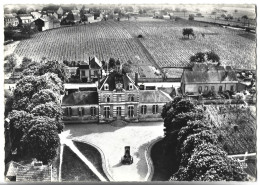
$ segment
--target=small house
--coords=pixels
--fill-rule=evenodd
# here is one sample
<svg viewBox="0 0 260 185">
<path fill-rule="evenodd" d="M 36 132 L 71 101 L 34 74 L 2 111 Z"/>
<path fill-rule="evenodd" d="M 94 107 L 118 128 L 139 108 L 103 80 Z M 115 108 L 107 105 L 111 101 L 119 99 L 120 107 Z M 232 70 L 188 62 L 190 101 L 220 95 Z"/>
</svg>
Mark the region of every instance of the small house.
<svg viewBox="0 0 260 185">
<path fill-rule="evenodd" d="M 7 27 L 11 27 L 9 26 L 13 27 L 18 26 L 19 22 L 18 18 L 12 14 L 4 14 L 4 26 Z"/>
</svg>

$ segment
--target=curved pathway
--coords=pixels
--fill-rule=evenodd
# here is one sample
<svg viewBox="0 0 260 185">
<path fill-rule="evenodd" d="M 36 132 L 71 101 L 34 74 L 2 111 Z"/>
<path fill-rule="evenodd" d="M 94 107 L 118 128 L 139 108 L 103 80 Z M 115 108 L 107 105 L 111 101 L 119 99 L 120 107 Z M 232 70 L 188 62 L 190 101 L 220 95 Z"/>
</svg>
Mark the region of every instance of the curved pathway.
<svg viewBox="0 0 260 185">
<path fill-rule="evenodd" d="M 152 163 L 150 157 L 150 145 L 154 144 L 157 140 L 163 136 L 163 122 L 145 122 L 141 123 L 131 123 L 124 127 L 114 127 L 108 124 L 74 124 L 66 125 L 65 130 L 70 130 L 73 140 L 84 142 L 91 144 L 95 146 L 102 151 L 104 156 L 103 161 L 105 161 L 105 164 L 103 164 L 104 171 L 108 174 L 110 180 L 119 181 L 145 181 L 150 180 L 153 172 L 153 168 Z M 129 165 L 122 165 L 120 160 L 124 153 L 124 146 L 130 146 L 130 153 L 133 157 L 133 164 Z"/>
</svg>

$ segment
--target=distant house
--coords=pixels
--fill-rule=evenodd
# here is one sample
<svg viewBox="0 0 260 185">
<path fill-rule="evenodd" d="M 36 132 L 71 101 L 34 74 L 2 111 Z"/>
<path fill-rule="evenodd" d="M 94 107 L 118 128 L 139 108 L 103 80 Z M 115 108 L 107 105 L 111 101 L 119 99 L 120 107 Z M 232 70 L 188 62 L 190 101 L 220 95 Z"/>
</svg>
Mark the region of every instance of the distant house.
<svg viewBox="0 0 260 185">
<path fill-rule="evenodd" d="M 41 17 L 43 15 L 39 12 L 31 12 L 31 16 L 32 15 L 34 19 L 37 19 Z"/>
<path fill-rule="evenodd" d="M 87 19 L 88 22 L 90 23 L 94 22 L 94 15 L 92 14 L 84 14 Z"/>
<path fill-rule="evenodd" d="M 18 18 L 12 14 L 4 14 L 4 26 L 7 27 L 11 27 L 9 26 L 15 27 L 13 26 L 18 26 L 19 22 Z"/>
<path fill-rule="evenodd" d="M 220 92 L 227 90 L 232 91 L 237 91 L 238 82 L 235 71 L 229 66 L 218 66 L 211 64 L 194 64 L 194 66 L 190 69 L 185 69 L 183 72 L 181 79 L 181 89 L 183 94 L 189 94 L 198 95 L 211 90 L 211 91 Z"/>
<path fill-rule="evenodd" d="M 102 78 L 102 65 L 100 61 L 95 57 L 91 58 L 93 59 L 89 58 L 89 62 L 81 62 L 79 65 L 80 80 L 87 82 L 94 82 L 98 80 L 100 78 Z"/>
<path fill-rule="evenodd" d="M 163 19 L 170 19 L 170 16 L 168 15 L 163 15 Z"/>
<path fill-rule="evenodd" d="M 33 19 L 32 15 L 28 14 L 19 14 L 18 17 L 20 23 L 23 24 L 31 24 L 29 23 L 33 22 L 34 19 Z"/>
<path fill-rule="evenodd" d="M 59 7 L 58 11 L 57 9 L 58 18 L 61 18 L 64 13 L 64 9 L 63 11 L 62 7 Z"/>
<path fill-rule="evenodd" d="M 54 16 L 48 16 L 46 17 L 42 18 L 44 17 L 39 18 L 34 21 L 36 26 L 39 31 L 43 31 L 56 28 L 60 27 L 60 21 Z"/>
</svg>

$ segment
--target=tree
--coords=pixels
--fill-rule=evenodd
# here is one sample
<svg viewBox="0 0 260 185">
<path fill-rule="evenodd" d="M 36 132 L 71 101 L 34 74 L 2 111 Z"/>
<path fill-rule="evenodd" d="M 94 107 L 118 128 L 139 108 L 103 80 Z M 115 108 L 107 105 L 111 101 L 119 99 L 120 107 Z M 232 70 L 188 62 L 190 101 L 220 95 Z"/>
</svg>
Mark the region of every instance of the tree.
<svg viewBox="0 0 260 185">
<path fill-rule="evenodd" d="M 245 15 L 241 17 L 244 21 L 244 27 L 246 23 L 246 20 L 248 20 L 248 17 L 249 16 Z"/>
<path fill-rule="evenodd" d="M 22 72 L 22 76 L 27 76 L 34 75 L 38 76 L 39 74 L 39 69 L 41 64 L 38 62 L 33 61 L 28 64 L 22 63 L 22 67 L 24 67 Z"/>
<path fill-rule="evenodd" d="M 220 58 L 214 51 L 211 51 L 207 52 L 199 52 L 194 55 L 190 57 L 190 62 L 205 63 L 203 62 L 209 61 L 213 63 L 218 62 L 218 65 L 220 65 Z"/>
<path fill-rule="evenodd" d="M 33 115 L 24 111 L 20 111 L 14 110 L 8 114 L 9 123 L 6 125 L 5 126 L 5 130 L 9 130 L 10 136 L 10 141 L 12 150 L 13 150 L 17 149 L 17 153 L 19 154 L 22 153 L 21 143 L 22 138 L 28 131 L 30 127 L 30 121 L 33 117 Z"/>
<path fill-rule="evenodd" d="M 26 13 L 26 8 L 22 8 L 18 10 L 17 13 L 18 14 L 26 14 L 27 12 Z"/>
<path fill-rule="evenodd" d="M 65 69 L 66 66 L 61 62 L 55 61 L 48 61 L 43 64 L 45 65 L 41 65 L 39 68 L 39 75 L 43 75 L 47 73 L 52 73 L 57 74 L 60 79 L 64 82 L 67 82 L 68 80 L 68 74 L 66 70 Z"/>
<path fill-rule="evenodd" d="M 116 66 L 116 62 L 114 58 L 110 58 L 109 61 L 109 68 L 114 68 Z"/>
<path fill-rule="evenodd" d="M 32 63 L 32 59 L 25 57 L 22 59 L 22 63 L 20 64 L 20 68 L 25 69 L 29 66 L 28 65 Z"/>
<path fill-rule="evenodd" d="M 180 8 L 176 7 L 175 10 L 176 12 L 180 12 Z"/>
<path fill-rule="evenodd" d="M 205 58 L 205 53 L 201 52 L 199 52 L 194 55 L 190 57 L 190 62 L 194 62 L 203 63 L 206 61 Z"/>
<path fill-rule="evenodd" d="M 194 14 L 190 14 L 189 16 L 189 20 L 194 20 Z"/>
<path fill-rule="evenodd" d="M 183 36 L 187 36 L 186 35 L 188 36 L 188 39 L 190 35 L 194 35 L 193 29 L 191 28 L 184 28 L 182 34 L 183 32 Z"/>
<path fill-rule="evenodd" d="M 8 55 L 6 58 L 8 66 L 9 65 L 12 72 L 13 74 L 14 70 L 14 69 L 17 64 L 17 59 L 15 55 L 14 54 L 10 54 L 12 55 Z"/>
<path fill-rule="evenodd" d="M 182 9 L 183 14 L 184 12 L 184 18 L 185 16 L 186 11 L 187 13 L 187 9 L 183 8 L 185 9 Z"/>
<path fill-rule="evenodd" d="M 122 66 L 122 72 L 123 74 L 130 73 L 132 72 L 131 65 L 127 63 L 124 63 Z"/>
<path fill-rule="evenodd" d="M 51 161 L 57 154 L 57 148 L 59 145 L 59 138 L 56 125 L 55 125 L 53 120 L 47 117 L 35 117 L 30 121 L 30 125 L 32 125 L 25 135 L 23 135 L 22 140 L 22 146 L 24 146 L 24 150 L 30 152 L 31 156 L 31 157 L 35 157 L 36 159 L 41 161 L 45 164 Z"/>
<path fill-rule="evenodd" d="M 207 60 L 213 62 L 213 63 L 216 62 L 220 63 L 220 57 L 213 51 L 208 51 L 210 52 L 206 52 Z"/>
<path fill-rule="evenodd" d="M 196 147 L 186 166 L 181 166 L 177 173 L 175 173 L 171 179 L 171 181 L 229 181 L 243 181 L 247 180 L 247 174 L 243 170 L 240 164 L 236 161 L 227 157 L 227 153 L 225 152 L 219 147 L 211 143 L 204 142 Z"/>
<path fill-rule="evenodd" d="M 59 121 L 59 120 L 62 115 L 62 111 L 61 106 L 60 106 L 57 104 L 53 102 L 46 102 L 48 103 L 36 105 L 32 110 L 31 113 L 35 116 L 46 116 L 50 118 L 53 118 Z"/>
</svg>

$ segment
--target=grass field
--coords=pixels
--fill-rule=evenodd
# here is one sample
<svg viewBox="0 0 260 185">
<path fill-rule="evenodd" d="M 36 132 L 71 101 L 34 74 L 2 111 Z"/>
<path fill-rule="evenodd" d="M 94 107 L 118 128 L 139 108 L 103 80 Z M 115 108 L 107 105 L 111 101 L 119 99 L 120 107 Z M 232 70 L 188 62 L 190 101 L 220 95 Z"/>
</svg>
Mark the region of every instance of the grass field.
<svg viewBox="0 0 260 185">
<path fill-rule="evenodd" d="M 192 22 L 184 20 L 176 21 L 137 17 L 139 19 L 123 20 L 119 22 L 111 20 L 92 24 L 70 27 L 65 27 L 38 33 L 34 35 L 29 39 L 20 42 L 14 51 L 20 58 L 25 56 L 37 61 L 40 61 L 44 56 L 49 60 L 57 60 L 78 61 L 87 60 L 89 56 L 96 56 L 101 60 L 107 60 L 111 57 L 119 59 L 123 62 L 130 60 L 135 64 L 131 66 L 140 65 L 141 71 L 145 77 L 156 77 L 153 70 L 147 66 L 164 67 L 183 67 L 188 65 L 189 57 L 197 52 L 202 51 L 213 50 L 220 56 L 222 64 L 227 65 L 231 65 L 236 68 L 244 68 L 255 69 L 256 65 L 255 48 L 256 48 L 255 35 L 241 31 L 196 22 Z M 196 35 L 196 39 L 182 39 L 182 28 L 192 27 Z M 143 38 L 137 38 L 138 34 L 142 34 Z M 203 32 L 206 37 L 201 37 Z"/>
</svg>

